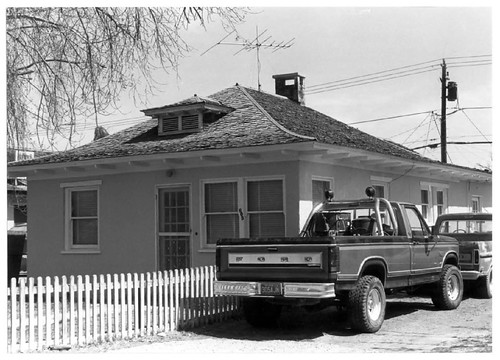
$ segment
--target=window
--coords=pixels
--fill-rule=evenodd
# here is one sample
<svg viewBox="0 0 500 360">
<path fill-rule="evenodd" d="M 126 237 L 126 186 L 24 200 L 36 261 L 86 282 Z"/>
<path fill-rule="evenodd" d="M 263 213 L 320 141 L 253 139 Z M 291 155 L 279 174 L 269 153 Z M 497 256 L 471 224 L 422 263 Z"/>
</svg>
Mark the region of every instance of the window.
<svg viewBox="0 0 500 360">
<path fill-rule="evenodd" d="M 239 237 L 238 203 L 237 182 L 222 182 L 220 183 L 206 183 L 204 186 L 204 208 L 205 216 L 206 238 L 207 244 L 215 244 L 219 238 L 235 238 Z"/>
<path fill-rule="evenodd" d="M 375 195 L 376 197 L 385 198 L 385 187 L 382 185 L 372 185 L 375 190 Z"/>
<path fill-rule="evenodd" d="M 70 187 L 72 184 L 63 184 L 60 186 L 65 188 L 65 199 L 66 215 L 65 226 L 66 230 L 65 250 L 70 251 L 78 251 L 99 250 L 99 238 L 98 234 L 99 222 L 99 186 L 100 182 L 90 182 L 79 183 L 81 186 Z"/>
<path fill-rule="evenodd" d="M 325 200 L 325 191 L 329 190 L 333 190 L 332 182 L 331 180 L 313 179 L 312 182 L 312 195 L 313 207 L 321 203 Z"/>
<path fill-rule="evenodd" d="M 481 212 L 480 203 L 480 197 L 478 196 L 472 196 L 471 203 L 471 210 L 473 213 L 477 213 Z"/>
<path fill-rule="evenodd" d="M 443 214 L 444 210 L 444 192 L 441 190 L 437 190 L 436 193 L 436 198 L 437 216 Z"/>
<path fill-rule="evenodd" d="M 247 198 L 249 221 L 249 237 L 279 236 L 284 236 L 283 190 L 282 180 L 266 180 L 264 181 L 248 181 L 247 186 Z"/>
<path fill-rule="evenodd" d="M 283 179 L 246 179 L 240 178 L 235 180 L 219 181 L 206 181 L 202 183 L 202 191 L 203 245 L 213 247 L 220 238 L 258 237 L 285 236 L 285 223 Z"/>
<path fill-rule="evenodd" d="M 421 189 L 421 200 L 422 216 L 425 218 L 423 219 L 428 219 L 429 215 L 429 191 L 427 190 Z"/>
<path fill-rule="evenodd" d="M 421 218 L 415 208 L 407 207 L 405 208 L 408 219 L 410 225 L 412 236 L 427 236 L 429 233 L 427 227 L 424 222 Z"/>
</svg>

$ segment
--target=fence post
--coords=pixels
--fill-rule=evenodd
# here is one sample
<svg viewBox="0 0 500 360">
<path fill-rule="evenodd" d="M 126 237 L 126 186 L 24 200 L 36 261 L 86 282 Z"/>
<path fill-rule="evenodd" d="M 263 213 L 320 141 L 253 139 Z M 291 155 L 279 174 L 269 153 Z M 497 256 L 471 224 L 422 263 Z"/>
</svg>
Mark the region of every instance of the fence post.
<svg viewBox="0 0 500 360">
<path fill-rule="evenodd" d="M 84 278 L 84 293 L 85 315 L 85 338 L 84 342 L 87 344 L 91 342 L 90 335 L 90 321 L 92 317 L 91 314 L 91 304 L 90 287 L 91 289 L 90 279 L 89 275 L 85 275 Z"/>
<path fill-rule="evenodd" d="M 113 338 L 118 340 L 120 332 L 119 315 L 120 306 L 119 289 L 119 283 L 118 274 L 113 274 L 113 298 L 112 303 L 113 301 L 114 321 L 114 325 Z"/>
<path fill-rule="evenodd" d="M 132 304 L 133 306 L 132 291 L 133 285 L 132 281 L 132 277 L 130 273 L 127 273 L 127 279 L 126 277 L 127 287 L 127 330 L 128 338 L 132 338 L 133 334 L 132 329 Z"/>
<path fill-rule="evenodd" d="M 83 341 L 83 324 L 84 320 L 83 309 L 83 301 L 82 297 L 83 291 L 82 292 L 83 285 L 82 276 L 78 274 L 77 279 L 76 289 L 77 295 L 77 336 L 76 343 L 80 346 L 82 345 Z"/>
<path fill-rule="evenodd" d="M 60 344 L 60 320 L 61 322 L 60 305 L 61 300 L 60 297 L 60 286 L 59 279 L 56 275 L 54 278 L 54 292 L 53 290 L 54 296 L 54 345 L 57 346 Z"/>
<path fill-rule="evenodd" d="M 99 307 L 100 329 L 100 341 L 104 341 L 105 339 L 105 303 L 106 305 L 105 298 L 105 279 L 103 274 L 99 274 Z"/>
<path fill-rule="evenodd" d="M 121 326 L 121 339 L 124 339 L 126 336 L 126 310 L 127 300 L 125 296 L 125 286 L 126 288 L 125 280 L 125 276 L 122 272 L 120 275 L 120 310 L 121 320 L 120 318 Z"/>
<path fill-rule="evenodd" d="M 144 335 L 145 323 L 144 313 L 145 295 L 145 286 L 144 273 L 140 273 L 140 292 L 139 311 L 140 331 L 140 335 L 142 336 Z"/>
<path fill-rule="evenodd" d="M 147 272 L 146 275 L 146 334 L 150 334 L 151 330 L 151 278 L 151 273 Z"/>
<path fill-rule="evenodd" d="M 139 274 L 135 273 L 133 274 L 134 282 L 134 335 L 136 336 L 140 335 L 140 323 L 139 325 L 140 318 L 139 314 L 140 308 L 139 291 L 140 287 L 138 275 Z"/>
<path fill-rule="evenodd" d="M 10 301 L 10 306 L 11 312 L 10 317 L 11 329 L 11 347 L 13 350 L 16 346 L 17 340 L 17 287 L 16 278 L 11 278 L 10 285 L 10 294 L 11 292 Z"/>
<path fill-rule="evenodd" d="M 176 309 L 175 308 L 174 297 L 175 283 L 175 279 L 173 270 L 169 270 L 168 275 L 169 273 L 169 330 L 171 331 L 175 330 L 175 313 Z"/>
<path fill-rule="evenodd" d="M 42 277 L 37 277 L 37 307 L 36 305 L 37 313 L 37 348 L 38 350 L 42 350 L 43 340 L 43 281 Z"/>
<path fill-rule="evenodd" d="M 163 306 L 163 296 L 164 290 L 163 285 L 164 283 L 162 274 L 161 270 L 157 272 L 158 284 L 158 290 L 157 294 L 158 298 L 158 331 L 164 331 L 164 320 L 163 313 L 164 315 Z"/>
<path fill-rule="evenodd" d="M 26 314 L 26 278 L 19 278 L 19 289 L 20 299 L 19 303 L 20 311 L 20 334 L 19 338 L 20 340 L 20 344 L 19 348 L 22 353 L 26 347 L 26 327 L 27 323 Z M 11 345 L 16 345 L 13 341 Z M 12 298 L 12 291 L 11 293 L 11 300 Z"/>
<path fill-rule="evenodd" d="M 45 316 L 45 333 L 46 339 L 45 343 L 47 347 L 52 343 L 53 345 L 52 338 L 52 303 L 51 299 L 53 291 L 51 283 L 51 279 L 48 275 L 46 278 L 45 291 L 45 296 L 46 304 L 45 302 L 46 308 L 45 306 L 46 311 Z"/>
<path fill-rule="evenodd" d="M 62 345 L 69 344 L 68 329 L 68 292 L 67 294 L 68 289 L 67 280 L 66 276 L 62 276 L 62 286 L 61 290 L 62 308 Z"/>
<path fill-rule="evenodd" d="M 152 289 L 152 334 L 156 334 L 157 328 L 157 297 L 156 299 L 157 293 L 157 283 L 158 285 L 157 277 L 157 273 L 153 271 L 152 276 L 152 281 L 151 285 Z"/>
<path fill-rule="evenodd" d="M 98 295 L 97 291 L 98 283 L 98 279 L 96 274 L 93 274 L 92 277 L 92 334 L 91 338 L 93 342 L 97 341 L 98 337 L 97 315 L 98 313 Z"/>
<path fill-rule="evenodd" d="M 107 319 L 107 341 L 111 341 L 113 337 L 113 311 L 112 307 L 113 303 L 112 294 L 112 285 L 111 274 L 106 274 L 106 293 L 107 297 L 106 299 Z"/>
</svg>

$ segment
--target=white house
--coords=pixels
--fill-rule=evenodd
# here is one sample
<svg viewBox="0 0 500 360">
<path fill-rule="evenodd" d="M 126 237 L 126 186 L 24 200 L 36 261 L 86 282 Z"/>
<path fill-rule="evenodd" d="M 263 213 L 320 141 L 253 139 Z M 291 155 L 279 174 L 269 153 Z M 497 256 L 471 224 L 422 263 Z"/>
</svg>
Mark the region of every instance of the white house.
<svg viewBox="0 0 500 360">
<path fill-rule="evenodd" d="M 419 204 L 430 225 L 439 213 L 465 211 L 492 211 L 492 174 L 480 170 L 440 163 L 424 157 L 400 145 L 371 136 L 303 105 L 302 93 L 303 77 L 294 73 L 275 76 L 277 96 L 238 85 L 222 90 L 206 98 L 195 96 L 181 102 L 143 111 L 150 120 L 75 149 L 8 165 L 9 176 L 27 176 L 29 185 L 28 208 L 28 276 L 142 272 L 213 264 L 215 260 L 214 246 L 218 238 L 269 236 L 297 236 L 314 202 L 322 201 L 324 189 L 332 188 L 339 199 L 364 197 L 364 188 L 374 184 L 379 195 L 391 199 Z"/>
</svg>

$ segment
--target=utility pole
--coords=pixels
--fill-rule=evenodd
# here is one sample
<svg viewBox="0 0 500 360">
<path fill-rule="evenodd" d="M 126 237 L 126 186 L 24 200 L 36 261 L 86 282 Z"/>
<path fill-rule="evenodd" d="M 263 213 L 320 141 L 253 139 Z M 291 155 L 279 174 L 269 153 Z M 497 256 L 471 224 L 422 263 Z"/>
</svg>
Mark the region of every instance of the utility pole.
<svg viewBox="0 0 500 360">
<path fill-rule="evenodd" d="M 441 85 L 441 163 L 447 163 L 447 148 L 446 117 L 446 110 L 447 92 L 446 94 L 447 87 L 447 83 L 448 77 L 446 63 L 443 58 L 442 68 Z"/>
</svg>

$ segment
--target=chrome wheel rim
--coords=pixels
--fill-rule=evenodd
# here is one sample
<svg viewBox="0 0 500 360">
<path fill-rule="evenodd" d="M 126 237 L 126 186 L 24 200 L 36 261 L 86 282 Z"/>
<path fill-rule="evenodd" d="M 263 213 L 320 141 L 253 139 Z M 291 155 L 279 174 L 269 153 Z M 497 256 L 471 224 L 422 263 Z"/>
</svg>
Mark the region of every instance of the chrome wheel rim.
<svg viewBox="0 0 500 360">
<path fill-rule="evenodd" d="M 368 315 L 370 319 L 370 320 L 374 321 L 378 320 L 382 311 L 382 303 L 381 296 L 380 292 L 376 289 L 372 289 L 369 293 L 368 295 L 367 304 Z"/>
<path fill-rule="evenodd" d="M 451 300 L 455 300 L 458 298 L 459 294 L 459 281 L 457 276 L 453 275 L 452 277 L 451 275 L 447 282 L 447 294 L 449 299 Z"/>
</svg>

